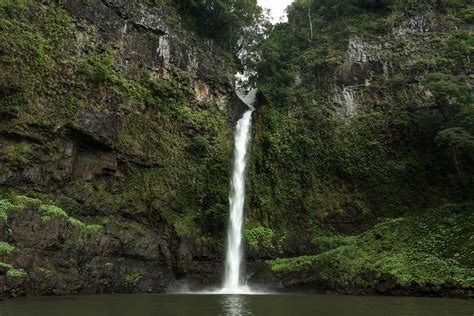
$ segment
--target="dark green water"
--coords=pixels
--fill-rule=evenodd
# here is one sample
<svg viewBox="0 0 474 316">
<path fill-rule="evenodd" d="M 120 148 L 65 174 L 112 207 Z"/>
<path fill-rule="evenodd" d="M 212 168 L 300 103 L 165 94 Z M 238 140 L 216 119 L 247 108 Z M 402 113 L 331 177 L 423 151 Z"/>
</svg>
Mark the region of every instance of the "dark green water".
<svg viewBox="0 0 474 316">
<path fill-rule="evenodd" d="M 474 301 L 450 299 L 374 297 L 333 296 L 311 295 L 262 295 L 246 296 L 236 295 L 232 296 L 220 295 L 103 295 L 98 296 L 57 297 L 45 298 L 21 299 L 0 302 L 0 316 L 124 316 L 139 316 L 196 315 L 200 316 L 211 315 L 291 315 L 298 316 L 302 315 L 353 316 L 405 316 L 446 316 L 459 315 L 474 316 Z"/>
</svg>

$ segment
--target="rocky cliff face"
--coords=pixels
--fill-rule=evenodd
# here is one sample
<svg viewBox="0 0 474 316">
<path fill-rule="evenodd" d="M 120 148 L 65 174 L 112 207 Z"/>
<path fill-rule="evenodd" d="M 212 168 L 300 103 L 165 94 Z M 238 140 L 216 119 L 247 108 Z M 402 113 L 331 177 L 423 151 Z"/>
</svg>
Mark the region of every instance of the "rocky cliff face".
<svg viewBox="0 0 474 316">
<path fill-rule="evenodd" d="M 180 18 L 172 8 L 162 5 L 148 5 L 143 1 L 80 1 L 30 3 L 1 2 L 1 61 L 0 149 L 0 292 L 14 296 L 24 295 L 162 291 L 177 279 L 185 276 L 191 280 L 193 273 L 204 271 L 202 279 L 218 282 L 226 209 L 228 174 L 231 149 L 230 142 L 231 127 L 241 111 L 235 97 L 233 83 L 233 70 L 227 66 L 223 52 L 209 40 L 199 37 L 181 25 Z"/>
<path fill-rule="evenodd" d="M 442 295 L 472 295 L 472 259 L 455 254 L 472 252 L 467 222 L 472 221 L 473 205 L 469 204 L 473 180 L 472 151 L 459 149 L 459 174 L 447 148 L 436 141 L 439 131 L 454 124 L 455 116 L 472 117 L 472 49 L 471 21 L 465 14 L 466 4 L 455 8 L 404 5 L 379 9 L 364 5 L 344 11 L 347 2 L 338 13 L 323 9 L 330 6 L 330 1 L 297 1 L 290 7 L 288 24 L 278 25 L 262 48 L 263 60 L 259 70 L 259 87 L 266 100 L 256 113 L 250 172 L 248 223 L 246 237 L 249 244 L 249 256 L 270 266 L 273 273 L 264 272 L 253 275 L 256 283 L 264 282 L 287 288 L 304 288 L 319 292 Z M 310 32 L 307 14 L 310 3 L 315 32 Z M 442 218 L 449 218 L 453 225 L 446 223 Z"/>
<path fill-rule="evenodd" d="M 246 106 L 234 98 L 232 70 L 224 52 L 210 40 L 194 34 L 173 8 L 158 1 L 92 0 L 68 1 L 0 1 L 0 272 L 0 294 L 8 296 L 87 293 L 160 292 L 184 280 L 191 285 L 219 285 L 225 230 L 231 151 L 231 128 Z M 245 235 L 250 282 L 282 288 L 324 292 L 472 296 L 473 154 L 460 142 L 448 148 L 436 140 L 440 131 L 455 125 L 469 130 L 472 101 L 472 14 L 465 2 L 457 7 L 386 8 L 362 7 L 336 14 L 313 7 L 314 34 L 309 31 L 307 3 L 320 3 L 296 0 L 290 10 L 289 23 L 277 25 L 262 47 L 258 81 L 260 106 L 256 112 L 250 161 Z"/>
</svg>

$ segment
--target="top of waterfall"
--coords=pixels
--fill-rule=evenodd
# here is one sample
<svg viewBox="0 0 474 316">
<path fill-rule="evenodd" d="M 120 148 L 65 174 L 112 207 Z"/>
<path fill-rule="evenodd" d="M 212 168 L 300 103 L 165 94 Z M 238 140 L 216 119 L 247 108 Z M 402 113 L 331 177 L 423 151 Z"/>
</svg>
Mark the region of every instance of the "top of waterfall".
<svg viewBox="0 0 474 316">
<path fill-rule="evenodd" d="M 258 90 L 259 89 L 253 89 L 249 91 L 237 91 L 237 94 L 240 99 L 253 110 L 256 102 L 256 98 Z"/>
</svg>

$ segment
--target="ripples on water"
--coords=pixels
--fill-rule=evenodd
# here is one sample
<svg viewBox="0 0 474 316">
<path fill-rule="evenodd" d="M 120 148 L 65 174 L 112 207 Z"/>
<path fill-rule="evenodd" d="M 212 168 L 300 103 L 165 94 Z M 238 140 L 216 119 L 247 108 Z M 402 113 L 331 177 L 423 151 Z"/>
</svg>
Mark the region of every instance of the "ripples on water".
<svg viewBox="0 0 474 316">
<path fill-rule="evenodd" d="M 252 315 L 251 309 L 248 305 L 248 301 L 246 297 L 242 295 L 230 295 L 224 297 L 221 301 L 222 308 L 223 312 L 223 315 L 234 316 L 245 316 Z"/>
</svg>

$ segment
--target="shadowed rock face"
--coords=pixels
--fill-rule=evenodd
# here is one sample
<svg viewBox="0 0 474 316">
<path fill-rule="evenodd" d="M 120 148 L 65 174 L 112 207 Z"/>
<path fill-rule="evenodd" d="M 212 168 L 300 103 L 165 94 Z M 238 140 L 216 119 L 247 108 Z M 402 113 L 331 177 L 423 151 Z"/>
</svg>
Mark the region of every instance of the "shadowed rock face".
<svg viewBox="0 0 474 316">
<path fill-rule="evenodd" d="M 95 25 L 100 33 L 108 40 L 114 41 L 119 45 L 123 45 L 122 58 L 123 63 L 142 61 L 153 67 L 161 67 L 168 68 L 172 66 L 184 71 L 188 71 L 199 79 L 211 81 L 229 88 L 233 86 L 232 75 L 222 69 L 226 67 L 223 62 L 213 51 L 216 47 L 206 44 L 206 39 L 198 39 L 175 25 L 168 25 L 172 23 L 180 23 L 176 21 L 170 22 L 170 9 L 164 6 L 150 7 L 139 1 L 103 1 L 81 0 L 79 1 L 66 1 L 66 8 L 72 15 L 86 20 Z"/>
<path fill-rule="evenodd" d="M 62 31 L 69 30 L 67 49 L 59 58 L 58 63 L 68 64 L 51 78 L 45 77 L 44 82 L 59 83 L 45 88 L 46 92 L 35 91 L 34 98 L 21 104 L 21 111 L 3 106 L 0 118 L 0 200 L 5 201 L 20 195 L 40 197 L 42 204 L 28 203 L 6 210 L 8 217 L 0 219 L 0 241 L 15 247 L 11 252 L 0 251 L 0 294 L 9 296 L 99 293 L 161 292 L 177 280 L 183 278 L 196 285 L 218 284 L 221 276 L 222 258 L 221 245 L 207 245 L 196 238 L 207 233 L 191 232 L 195 228 L 206 230 L 209 221 L 197 219 L 198 211 L 218 207 L 227 197 L 227 191 L 216 197 L 206 193 L 215 180 L 227 184 L 233 122 L 240 116 L 243 107 L 234 93 L 233 71 L 223 60 L 220 49 L 208 40 L 196 36 L 180 25 L 179 18 L 171 8 L 164 6 L 148 7 L 141 1 L 106 0 L 100 1 L 66 1 L 63 8 L 47 4 L 27 4 L 28 20 L 25 25 L 35 25 L 40 12 L 57 13 L 65 19 Z M 98 60 L 108 48 L 114 52 L 112 64 L 105 67 L 116 78 L 105 82 L 94 83 L 92 79 L 83 78 L 85 70 L 71 66 L 83 62 L 83 57 L 96 50 Z M 149 100 L 139 101 L 147 92 L 139 91 L 138 95 L 130 96 L 127 85 L 117 85 L 118 77 L 122 83 L 145 86 L 160 109 L 154 109 Z M 78 96 L 71 99 L 71 111 L 64 114 L 55 101 L 79 87 Z M 66 213 L 48 217 L 40 207 L 51 204 L 62 207 Z M 13 95 L 22 89 L 6 87 L 1 89 Z M 204 138 L 203 148 L 194 146 L 196 137 Z M 184 112 L 171 112 L 179 101 Z M 92 63 L 91 72 L 102 66 Z M 48 34 L 40 34 L 49 42 Z M 64 81 L 66 88 L 57 88 Z M 33 108 L 39 103 L 41 110 Z"/>
<path fill-rule="evenodd" d="M 229 127 L 231 128 L 235 127 L 236 123 L 249 108 L 247 104 L 245 104 L 236 94 L 235 96 L 231 101 L 229 109 Z"/>
<path fill-rule="evenodd" d="M 143 225 L 140 231 L 130 229 L 123 223 L 115 223 L 95 228 L 93 232 L 86 232 L 88 228 L 73 224 L 69 217 L 59 216 L 46 220 L 37 207 L 32 206 L 12 213 L 2 231 L 8 230 L 12 232 L 9 239 L 20 250 L 11 254 L 11 261 L 14 266 L 20 266 L 28 272 L 28 277 L 16 278 L 0 277 L 11 295 L 27 295 L 111 292 L 162 292 L 169 282 L 174 279 L 173 266 L 173 255 L 168 244 L 177 238 L 165 226 L 160 229 L 152 229 Z"/>
</svg>

